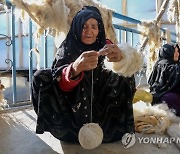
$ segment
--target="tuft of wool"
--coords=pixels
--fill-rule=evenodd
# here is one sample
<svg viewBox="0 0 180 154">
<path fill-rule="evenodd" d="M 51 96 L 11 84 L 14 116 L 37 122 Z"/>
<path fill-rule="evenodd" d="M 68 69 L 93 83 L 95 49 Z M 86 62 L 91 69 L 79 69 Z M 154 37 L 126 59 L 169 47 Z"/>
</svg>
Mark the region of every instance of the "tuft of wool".
<svg viewBox="0 0 180 154">
<path fill-rule="evenodd" d="M 151 106 L 153 105 L 149 104 L 151 105 L 146 105 L 148 104 L 142 101 L 140 101 L 138 102 L 134 104 L 133 103 L 134 115 L 135 117 L 147 115 L 151 115 L 164 116 L 168 118 L 169 119 L 174 122 L 178 120 L 177 117 L 177 115 L 176 117 L 173 110 L 168 108 L 167 104 L 164 103 Z"/>
<path fill-rule="evenodd" d="M 172 22 L 174 22 L 176 20 L 176 16 L 179 14 L 178 11 L 178 1 L 176 0 L 170 0 L 169 5 L 167 12 L 167 16 L 169 21 Z"/>
<path fill-rule="evenodd" d="M 1 83 L 1 79 L 0 81 L 0 110 L 4 110 L 3 109 L 8 107 L 7 101 L 4 97 L 3 91 L 5 88 L 5 86 Z"/>
<path fill-rule="evenodd" d="M 165 33 L 166 42 L 169 43 L 171 43 L 171 33 L 169 29 L 168 28 L 164 28 L 166 32 Z"/>
<path fill-rule="evenodd" d="M 178 0 L 170 0 L 169 5 L 169 7 L 167 11 L 167 16 L 169 21 L 171 22 L 175 22 L 176 26 L 175 24 L 176 34 L 176 42 L 179 42 L 180 40 L 180 12 L 179 14 L 180 10 L 180 1 Z"/>
<path fill-rule="evenodd" d="M 142 34 L 140 40 L 143 41 L 147 36 L 148 38 L 147 46 L 148 44 L 149 48 L 149 52 L 148 50 L 149 53 L 145 56 L 147 56 L 147 67 L 146 76 L 149 77 L 149 75 L 152 70 L 156 60 L 157 60 L 158 54 L 158 50 L 161 44 L 160 37 L 161 37 L 160 34 L 160 27 L 157 23 L 156 20 L 145 20 L 147 21 L 143 20 L 141 24 L 138 24 L 138 30 L 141 31 Z"/>
<path fill-rule="evenodd" d="M 128 44 L 126 43 L 121 43 L 123 44 L 119 44 L 118 46 L 120 49 L 122 53 L 123 57 L 123 59 L 118 62 L 108 62 L 106 58 L 104 61 L 104 64 L 106 69 L 112 70 L 113 72 L 118 73 L 118 74 L 126 77 L 130 77 L 137 72 L 141 70 L 143 63 L 143 58 L 141 54 L 137 52 L 137 50 Z"/>
<path fill-rule="evenodd" d="M 152 106 L 151 104 L 148 104 L 142 101 L 136 102 L 138 103 L 133 104 L 133 110 L 134 114 L 135 124 L 137 127 L 138 128 L 142 128 L 138 130 L 141 131 L 145 133 L 156 133 L 161 134 L 165 133 L 165 132 L 169 126 L 171 126 L 172 123 L 178 123 L 180 122 L 180 118 L 175 115 L 173 110 L 169 109 L 167 105 L 167 104 L 164 103 Z M 158 122 L 154 123 L 156 121 L 152 120 L 155 119 Z M 155 117 L 152 119 L 152 116 Z M 148 121 L 147 119 L 149 119 L 149 123 Z"/>
</svg>

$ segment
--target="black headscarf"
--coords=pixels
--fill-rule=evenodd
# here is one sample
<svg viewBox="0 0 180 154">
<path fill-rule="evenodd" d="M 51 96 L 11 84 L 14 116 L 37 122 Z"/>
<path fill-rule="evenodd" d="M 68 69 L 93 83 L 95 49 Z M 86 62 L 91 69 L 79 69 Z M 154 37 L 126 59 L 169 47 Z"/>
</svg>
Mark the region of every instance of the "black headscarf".
<svg viewBox="0 0 180 154">
<path fill-rule="evenodd" d="M 104 46 L 106 42 L 104 26 L 103 21 L 101 15 L 99 11 L 96 7 L 92 6 L 85 6 L 77 13 L 73 19 L 69 32 L 66 38 L 61 45 L 58 50 L 52 65 L 52 74 L 54 79 L 60 76 L 62 69 L 67 66 L 78 58 L 78 56 L 85 51 L 93 50 L 98 51 Z M 86 21 L 91 18 L 97 19 L 99 32 L 96 40 L 97 41 L 90 45 L 88 45 L 84 44 L 81 40 L 81 38 L 83 27 Z"/>
<path fill-rule="evenodd" d="M 174 56 L 175 48 L 176 44 L 171 43 L 169 44 L 164 44 L 160 50 L 159 51 L 159 58 L 157 62 L 155 64 L 152 72 L 148 81 L 148 82 L 150 86 L 150 91 L 154 96 L 154 101 L 157 102 L 159 101 L 160 97 L 164 94 L 168 92 L 173 91 L 175 92 L 180 90 L 180 63 L 179 61 L 177 62 L 174 61 Z"/>
<path fill-rule="evenodd" d="M 160 47 L 159 54 L 159 61 L 161 61 L 161 63 L 175 63 L 174 59 L 174 55 L 175 49 L 176 44 L 172 43 L 168 44 L 164 44 L 162 47 L 161 49 Z"/>
</svg>

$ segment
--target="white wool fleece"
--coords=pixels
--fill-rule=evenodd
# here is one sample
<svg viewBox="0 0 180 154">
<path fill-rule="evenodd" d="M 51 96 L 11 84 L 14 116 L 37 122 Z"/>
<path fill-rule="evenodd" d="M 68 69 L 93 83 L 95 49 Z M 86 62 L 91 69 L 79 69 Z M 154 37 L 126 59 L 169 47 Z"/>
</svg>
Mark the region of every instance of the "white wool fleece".
<svg viewBox="0 0 180 154">
<path fill-rule="evenodd" d="M 118 46 L 122 52 L 123 58 L 123 59 L 118 62 L 108 62 L 106 58 L 104 61 L 104 64 L 106 68 L 112 70 L 114 72 L 126 77 L 130 77 L 136 72 L 141 70 L 143 62 L 143 59 L 141 54 L 137 52 L 137 50 L 128 44 L 126 43 L 121 43 L 123 44 L 119 44 Z"/>
</svg>

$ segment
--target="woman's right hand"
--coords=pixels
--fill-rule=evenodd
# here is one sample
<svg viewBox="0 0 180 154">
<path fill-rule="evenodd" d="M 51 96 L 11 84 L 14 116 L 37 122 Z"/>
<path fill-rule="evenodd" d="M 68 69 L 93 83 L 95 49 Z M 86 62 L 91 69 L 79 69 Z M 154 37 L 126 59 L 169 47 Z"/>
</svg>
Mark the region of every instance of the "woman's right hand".
<svg viewBox="0 0 180 154">
<path fill-rule="evenodd" d="M 97 67 L 98 61 L 98 57 L 99 55 L 97 51 L 91 50 L 93 51 L 87 51 L 82 53 L 75 61 L 72 66 L 72 77 L 75 77 L 81 73 L 81 72 L 91 70 Z"/>
</svg>

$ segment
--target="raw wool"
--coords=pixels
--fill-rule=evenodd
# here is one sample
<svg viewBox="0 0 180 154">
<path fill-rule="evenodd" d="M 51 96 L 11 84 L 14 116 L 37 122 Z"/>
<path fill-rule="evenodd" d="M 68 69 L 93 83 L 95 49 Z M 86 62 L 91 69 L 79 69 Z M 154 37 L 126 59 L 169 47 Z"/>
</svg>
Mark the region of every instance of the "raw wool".
<svg viewBox="0 0 180 154">
<path fill-rule="evenodd" d="M 0 110 L 2 110 L 7 107 L 8 107 L 7 100 L 4 99 L 4 96 L 3 91 L 5 88 L 5 86 L 1 83 L 1 79 L 0 82 Z"/>
<path fill-rule="evenodd" d="M 152 21 L 142 21 L 141 24 L 138 24 L 138 29 L 140 30 L 143 37 L 144 39 L 144 37 L 148 37 L 149 41 L 148 39 L 148 45 L 153 48 L 154 46 L 154 48 L 158 48 L 160 45 L 160 28 L 155 20 L 150 20 Z"/>
<path fill-rule="evenodd" d="M 60 30 L 63 32 L 67 33 L 68 29 L 68 25 L 67 20 L 69 12 L 69 10 L 65 5 L 64 0 L 37 0 L 39 1 L 31 0 L 12 0 L 12 3 L 18 7 L 18 8 L 22 9 L 28 13 L 28 14 L 32 19 L 38 26 L 37 29 L 38 35 L 35 36 L 37 37 L 38 39 L 45 29 L 49 29 L 50 28 L 55 30 L 55 35 L 58 34 L 59 30 Z"/>
<path fill-rule="evenodd" d="M 38 49 L 37 48 L 33 48 L 29 51 L 31 52 L 29 53 L 34 52 L 36 56 L 36 69 L 39 70 L 40 70 L 40 53 Z"/>
<path fill-rule="evenodd" d="M 179 42 L 180 42 L 180 1 L 178 0 L 170 0 L 168 9 L 167 14 L 168 20 L 171 22 L 176 22 L 176 27 L 175 25 L 176 31 L 176 36 L 177 34 L 176 41 Z"/>
<path fill-rule="evenodd" d="M 137 52 L 137 50 L 128 44 L 126 43 L 121 43 L 123 44 L 119 44 L 118 46 L 122 52 L 123 58 L 123 59 L 118 62 L 108 62 L 106 58 L 104 61 L 104 64 L 106 69 L 112 70 L 114 72 L 126 77 L 130 77 L 135 73 L 141 70 L 143 63 L 143 59 L 141 54 Z"/>
<path fill-rule="evenodd" d="M 133 105 L 133 110 L 134 114 L 135 124 L 136 131 L 144 133 L 151 133 L 164 134 L 171 124 L 180 122 L 180 118 L 175 115 L 173 111 L 174 110 L 169 109 L 167 105 L 165 104 L 160 104 L 152 106 L 151 104 L 147 105 L 145 102 L 141 101 L 138 102 L 134 104 Z"/>
<path fill-rule="evenodd" d="M 143 38 L 141 44 L 142 44 L 140 50 L 144 50 L 145 47 L 148 43 L 149 47 L 149 51 L 150 51 L 148 55 L 148 59 L 146 75 L 148 79 L 149 77 L 149 75 L 152 70 L 153 67 L 155 62 L 157 59 L 157 50 L 161 45 L 160 27 L 158 23 L 159 23 L 164 13 L 168 6 L 169 2 L 169 0 L 164 0 L 162 3 L 162 4 L 157 15 L 154 20 L 148 21 L 144 21 L 140 24 L 142 25 L 138 25 L 138 29 L 142 32 Z"/>
<path fill-rule="evenodd" d="M 74 16 L 83 6 L 90 5 L 96 6 L 100 11 L 105 25 L 105 30 L 108 38 L 112 40 L 112 42 L 117 43 L 116 35 L 114 29 L 112 22 L 112 10 L 109 9 L 97 1 L 93 0 L 70 0 L 37 0 L 11 0 L 13 4 L 17 6 L 19 8 L 25 10 L 32 19 L 38 26 L 38 29 L 36 33 L 36 37 L 39 38 L 42 34 L 42 32 L 46 29 L 50 32 L 54 32 L 50 34 L 58 38 L 63 34 L 66 35 L 70 27 L 70 25 Z M 58 42 L 56 38 L 56 46 L 57 48 L 62 41 Z"/>
<path fill-rule="evenodd" d="M 164 27 L 165 31 L 165 35 L 166 41 L 167 43 L 171 43 L 171 33 L 169 29 L 165 28 Z"/>
<path fill-rule="evenodd" d="M 138 30 L 141 31 L 142 35 L 141 34 L 141 39 L 139 39 L 143 41 L 146 37 L 148 37 L 148 41 L 147 44 L 149 48 L 149 51 L 147 55 L 148 56 L 147 61 L 147 67 L 146 76 L 149 77 L 150 72 L 151 72 L 156 60 L 157 60 L 158 54 L 158 50 L 161 44 L 160 33 L 160 28 L 155 20 L 151 20 L 153 21 L 142 21 L 142 23 L 140 24 L 138 24 Z"/>
<path fill-rule="evenodd" d="M 0 0 L 0 3 L 4 5 L 6 5 L 6 1 L 4 0 Z M 0 6 L 3 8 L 4 10 L 4 6 Z M 0 9 L 1 9 L 1 8 L 0 7 Z"/>
</svg>

